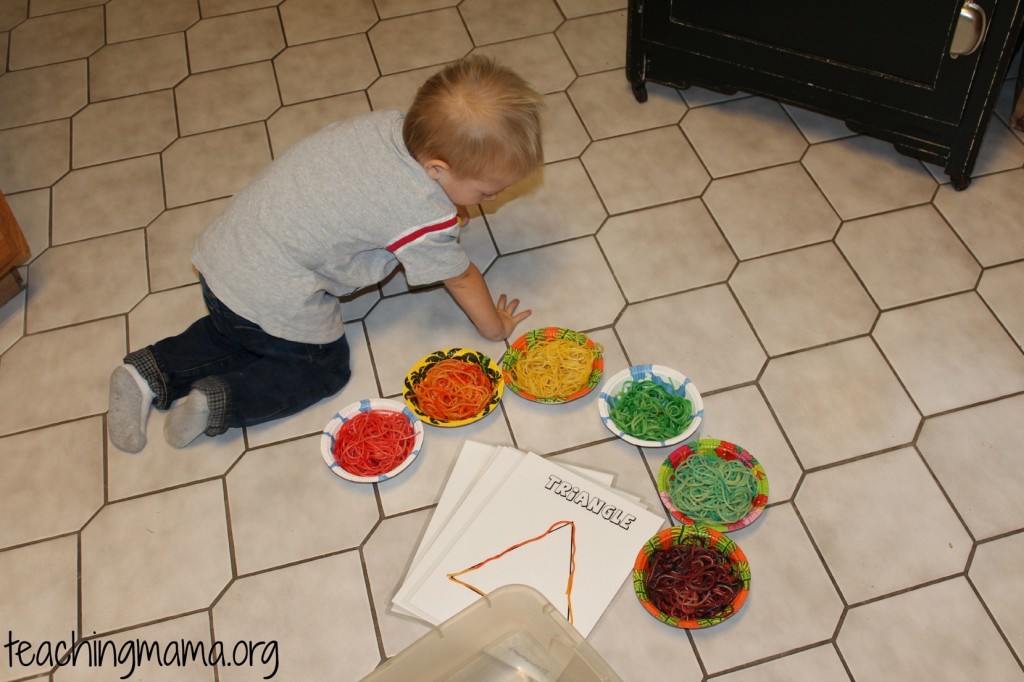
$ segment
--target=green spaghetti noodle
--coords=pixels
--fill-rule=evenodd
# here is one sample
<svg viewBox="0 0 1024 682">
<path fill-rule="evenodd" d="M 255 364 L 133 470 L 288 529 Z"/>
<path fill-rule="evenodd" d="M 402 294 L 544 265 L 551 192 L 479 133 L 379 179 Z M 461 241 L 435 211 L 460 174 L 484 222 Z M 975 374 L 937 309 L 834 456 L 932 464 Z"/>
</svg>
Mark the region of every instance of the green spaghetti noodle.
<svg viewBox="0 0 1024 682">
<path fill-rule="evenodd" d="M 685 396 L 673 394 L 661 384 L 648 380 L 626 382 L 621 393 L 609 400 L 609 417 L 621 431 L 637 439 L 652 441 L 664 441 L 675 437 L 682 433 L 691 420 L 692 408 L 690 401 Z"/>
<path fill-rule="evenodd" d="M 694 454 L 687 458 L 676 470 L 668 485 L 668 494 L 676 508 L 697 522 L 720 524 L 736 523 L 750 511 L 753 499 L 757 494 L 757 481 L 754 472 L 740 461 L 721 459 L 713 455 Z"/>
</svg>

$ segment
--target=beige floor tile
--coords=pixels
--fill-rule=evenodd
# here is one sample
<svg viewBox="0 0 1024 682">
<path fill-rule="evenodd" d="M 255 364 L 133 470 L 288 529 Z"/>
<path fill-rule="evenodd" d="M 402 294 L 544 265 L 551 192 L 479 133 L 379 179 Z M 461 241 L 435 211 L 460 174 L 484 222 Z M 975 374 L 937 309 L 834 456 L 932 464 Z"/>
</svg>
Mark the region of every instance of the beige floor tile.
<svg viewBox="0 0 1024 682">
<path fill-rule="evenodd" d="M 28 0 L 14 0 L 0 4 L 0 30 L 7 32 L 25 19 L 28 15 Z"/>
<path fill-rule="evenodd" d="M 725 670 L 741 664 L 765 658 L 775 652 L 790 650 L 819 642 L 832 636 L 839 621 L 843 605 L 790 503 L 771 507 L 756 524 L 730 534 L 746 555 L 751 567 L 752 593 L 740 613 L 714 628 L 691 631 L 694 643 L 709 673 Z M 787 615 L 788 627 L 778 627 L 780 612 Z"/>
<path fill-rule="evenodd" d="M 595 142 L 583 153 L 582 160 L 609 212 L 613 214 L 697 196 L 707 187 L 710 178 L 695 152 L 677 127 L 672 126 Z"/>
<path fill-rule="evenodd" d="M 769 504 L 790 499 L 802 475 L 800 466 L 770 408 L 757 388 L 750 386 L 702 397 L 705 408 L 704 424 L 702 428 L 702 438 L 717 438 L 740 445 L 754 456 L 765 470 L 769 483 Z M 654 464 L 660 466 L 661 462 L 652 462 L 652 470 L 656 471 Z"/>
<path fill-rule="evenodd" d="M 91 7 L 50 15 L 32 17 L 11 30 L 9 50 L 9 69 L 18 70 L 88 57 L 104 44 L 104 13 L 102 7 Z"/>
<path fill-rule="evenodd" d="M 936 184 L 919 161 L 901 155 L 887 143 L 862 136 L 815 144 L 805 154 L 802 163 L 843 219 L 847 220 L 927 202 L 934 196 Z"/>
<path fill-rule="evenodd" d="M 280 12 L 287 44 L 294 45 L 359 33 L 367 30 L 376 23 L 377 17 L 372 0 L 291 0 L 280 5 Z"/>
<path fill-rule="evenodd" d="M 354 680 L 362 678 L 376 666 L 380 659 L 360 557 L 357 552 L 348 552 L 272 572 L 246 577 L 235 581 L 213 609 L 214 630 L 222 641 L 277 642 L 279 668 L 270 664 L 275 661 L 252 666 L 218 667 L 218 679 L 229 682 L 273 675 L 283 679 L 307 680 L 326 679 L 342 674 Z"/>
<path fill-rule="evenodd" d="M 966 566 L 972 541 L 914 448 L 904 448 L 809 474 L 802 484 L 795 502 L 847 603 L 857 603 L 962 572 Z M 890 526 L 898 523 L 899 533 L 878 532 Z"/>
<path fill-rule="evenodd" d="M 626 10 L 621 10 L 600 14 L 594 14 L 565 21 L 555 32 L 578 74 L 582 75 L 625 67 L 625 53 L 623 43 L 626 32 Z"/>
<path fill-rule="evenodd" d="M 428 66 L 442 64 L 459 58 L 469 53 L 473 45 L 456 9 L 442 9 L 409 17 L 400 17 L 384 20 L 376 24 L 367 34 L 382 75 Z"/>
<path fill-rule="evenodd" d="M 533 314 L 523 326 L 533 328 L 560 326 L 583 331 L 605 327 L 612 324 L 624 305 L 624 301 L 595 240 L 589 236 L 502 258 L 497 261 L 486 274 L 493 293 L 505 292 L 522 300 L 522 305 L 533 310 Z"/>
<path fill-rule="evenodd" d="M 167 209 L 232 195 L 246 184 L 272 160 L 264 124 L 253 124 L 177 139 L 162 155 Z"/>
<path fill-rule="evenodd" d="M 877 317 L 877 309 L 834 245 L 822 244 L 742 262 L 738 265 L 729 282 L 769 355 L 773 356 L 868 333 Z"/>
<path fill-rule="evenodd" d="M 74 170 L 53 185 L 53 244 L 57 245 L 146 226 L 161 213 L 164 207 L 161 166 L 159 155 L 150 155 Z"/>
<path fill-rule="evenodd" d="M 562 91 L 572 83 L 576 75 L 559 42 L 550 33 L 481 47 L 473 50 L 473 54 L 480 54 L 491 57 L 503 65 L 512 69 L 526 80 L 534 89 L 543 94 L 558 92 Z"/>
<path fill-rule="evenodd" d="M 350 118 L 371 111 L 364 93 L 358 92 L 282 107 L 266 120 L 274 158 L 277 158 L 295 143 L 334 122 Z"/>
<path fill-rule="evenodd" d="M 809 110 L 783 103 L 783 108 L 796 124 L 808 142 L 812 144 L 856 135 L 846 125 L 844 121 Z"/>
<path fill-rule="evenodd" d="M 197 4 L 192 0 L 167 0 L 156 6 L 147 0 L 110 0 L 105 9 L 107 43 L 117 43 L 142 38 L 146 38 L 185 30 L 200 19 Z"/>
<path fill-rule="evenodd" d="M 174 93 L 170 89 L 156 92 L 90 104 L 72 117 L 72 166 L 77 168 L 151 154 L 159 153 L 178 137 L 178 122 L 175 117 Z"/>
<path fill-rule="evenodd" d="M 671 367 L 691 378 L 699 390 L 704 393 L 752 381 L 759 375 L 766 359 L 761 347 L 728 289 L 722 284 L 681 294 L 634 304 L 628 307 L 616 323 L 615 329 L 632 364 L 653 363 Z"/>
<path fill-rule="evenodd" d="M 370 584 L 376 616 L 379 625 L 383 647 L 387 656 L 394 656 L 432 629 L 428 623 L 396 614 L 391 611 L 391 601 L 404 579 L 407 568 L 431 517 L 431 511 L 419 511 L 383 520 L 365 544 L 363 550 L 368 573 L 375 578 Z"/>
<path fill-rule="evenodd" d="M 188 65 L 185 36 L 183 32 L 173 33 L 104 46 L 89 58 L 89 95 L 94 102 L 135 94 L 172 88 L 188 75 Z"/>
<path fill-rule="evenodd" d="M 968 293 L 882 313 L 873 336 L 923 413 L 929 415 L 1024 390 L 1024 356 L 975 293 Z"/>
<path fill-rule="evenodd" d="M 970 580 L 976 588 L 1018 657 L 1024 649 L 1024 605 L 1020 591 L 1014 588 L 1014 578 L 1024 557 L 1024 535 L 1017 534 L 979 545 L 972 562 L 969 573 Z"/>
<path fill-rule="evenodd" d="M 887 599 L 854 608 L 848 614 L 837 637 L 837 645 L 856 680 L 913 679 L 954 679 L 967 670 L 980 679 L 1021 680 L 1024 676 L 967 582 L 962 577 L 945 581 Z"/>
<path fill-rule="evenodd" d="M 103 682 L 114 679 L 119 679 L 126 675 L 156 682 L 172 682 L 186 678 L 195 682 L 214 682 L 215 668 L 186 656 L 179 666 L 167 660 L 171 657 L 146 659 L 143 655 L 135 662 L 126 654 L 120 657 L 106 654 L 100 663 L 95 656 L 91 665 L 86 656 L 96 647 L 115 647 L 114 651 L 127 652 L 139 642 L 151 642 L 162 648 L 161 652 L 173 655 L 175 643 L 190 642 L 207 653 L 211 652 L 210 629 L 210 616 L 208 612 L 201 612 L 151 625 L 93 638 L 85 644 L 77 663 L 58 668 L 53 677 L 54 682 Z M 235 643 L 226 643 L 230 649 Z"/>
<path fill-rule="evenodd" d="M 734 100 L 750 97 L 750 95 L 742 91 L 738 91 L 734 93 L 719 92 L 698 86 L 692 86 L 680 89 L 680 94 L 689 107 L 694 108 Z"/>
<path fill-rule="evenodd" d="M 908 444 L 913 441 L 921 417 L 870 339 L 856 339 L 845 342 L 771 360 L 760 381 L 766 397 L 804 468 L 812 468 L 838 462 L 865 454 Z"/>
<path fill-rule="evenodd" d="M 957 192 L 947 185 L 942 186 L 935 198 L 935 206 L 950 223 L 983 266 L 998 265 L 1024 257 L 1024 220 L 1021 215 L 1019 195 L 1024 176 L 1024 168 L 1014 171 L 978 178 L 971 185 L 969 191 Z"/>
<path fill-rule="evenodd" d="M 280 90 L 282 103 L 286 105 L 355 91 L 370 85 L 378 76 L 373 54 L 365 36 L 357 35 L 288 48 L 273 59 Z"/>
<path fill-rule="evenodd" d="M 223 213 L 229 200 L 222 199 L 166 210 L 161 213 L 146 229 L 146 243 L 149 267 L 149 280 L 151 292 L 155 292 L 197 282 L 197 274 L 191 263 L 191 254 L 194 243 L 203 230 Z"/>
<path fill-rule="evenodd" d="M 277 11 L 273 7 L 250 12 L 205 18 L 191 25 L 186 32 L 190 70 L 194 73 L 272 59 L 286 47 Z"/>
<path fill-rule="evenodd" d="M 0 439 L 0 450 L 4 451 L 5 476 L 0 481 L 0 514 L 9 519 L 19 518 L 18 524 L 7 523 L 0 530 L 0 547 L 10 547 L 64 534 L 77 532 L 103 504 L 103 425 L 100 417 L 92 417 Z M 27 509 L 36 510 L 31 514 L 24 514 Z"/>
<path fill-rule="evenodd" d="M 563 21 L 562 16 L 554 0 L 521 0 L 515 3 L 494 3 L 487 0 L 465 0 L 459 4 L 459 11 L 468 28 L 475 45 L 484 45 L 506 41 L 543 33 L 549 33 L 559 27 Z"/>
<path fill-rule="evenodd" d="M 40 189 L 13 195 L 4 195 L 9 205 L 29 246 L 31 253 L 27 262 L 30 263 L 49 247 L 50 231 L 50 191 L 46 189 Z"/>
<path fill-rule="evenodd" d="M 245 454 L 226 476 L 227 491 L 235 565 L 239 574 L 246 574 L 359 546 L 380 519 L 372 486 L 353 483 L 333 474 L 325 464 L 320 451 L 320 434 L 309 437 L 251 451 Z"/>
<path fill-rule="evenodd" d="M 27 292 L 23 291 L 0 307 L 0 353 L 6 352 L 19 340 L 24 336 L 24 320 Z"/>
<path fill-rule="evenodd" d="M 226 523 L 224 519 L 225 500 L 222 481 L 212 481 L 104 506 L 81 533 L 81 571 L 82 627 L 85 632 L 103 632 L 208 607 L 230 581 L 232 572 Z M 189 571 L 179 570 L 182 557 L 188 557 Z M 114 601 L 107 596 L 116 591 L 122 597 Z"/>
<path fill-rule="evenodd" d="M 543 97 L 544 109 L 542 121 L 544 158 L 549 163 L 578 157 L 590 143 L 590 138 L 566 94 L 562 93 L 554 93 Z"/>
<path fill-rule="evenodd" d="M 995 268 L 987 269 L 982 275 L 977 290 L 999 319 L 1001 323 L 1013 337 L 1019 347 L 1024 347 L 1024 309 L 1020 304 L 1019 292 L 1024 291 L 1024 264 L 1017 263 Z"/>
<path fill-rule="evenodd" d="M 573 18 L 586 15 L 607 12 L 613 10 L 624 9 L 627 4 L 624 0 L 556 0 L 564 15 L 568 18 Z"/>
<path fill-rule="evenodd" d="M 818 682 L 825 679 L 838 680 L 848 677 L 844 665 L 831 644 L 825 644 L 726 675 L 720 678 L 722 682 Z"/>
<path fill-rule="evenodd" d="M 702 197 L 735 252 L 742 260 L 820 242 L 833 238 L 841 221 L 800 163 L 778 166 L 713 180 Z"/>
<path fill-rule="evenodd" d="M 124 325 L 121 318 L 109 318 L 76 326 L 43 333 L 23 338 L 5 353 L 0 368 L 0 404 L 6 406 L 0 412 L 0 435 L 13 433 L 106 412 L 110 370 L 120 362 L 125 352 Z"/>
<path fill-rule="evenodd" d="M 181 82 L 174 90 L 174 98 L 177 104 L 178 120 L 181 135 L 190 135 L 247 123 L 265 120 L 281 106 L 272 64 L 268 60 L 251 64 L 192 75 Z"/>
<path fill-rule="evenodd" d="M 69 117 L 86 105 L 88 99 L 87 60 L 76 60 L 63 63 L 6 73 L 0 81 L 0 129 L 29 125 Z"/>
<path fill-rule="evenodd" d="M 14 655 L 18 645 L 11 646 L 12 657 L 4 656 L 0 668 L 0 679 L 11 680 L 44 672 L 53 665 L 40 665 L 33 660 L 32 653 L 44 642 L 62 642 L 70 649 L 71 638 L 81 634 L 77 618 L 77 540 L 74 534 L 0 553 L 0 574 L 5 578 L 0 584 L 0 604 L 6 617 L 18 626 L 10 631 L 12 637 L 30 643 L 33 649 L 24 659 Z"/>
<path fill-rule="evenodd" d="M 580 113 L 581 118 L 593 139 L 600 139 L 678 123 L 688 109 L 676 89 L 654 84 L 648 86 L 648 100 L 642 104 L 638 103 L 632 93 L 632 88 L 622 69 L 609 71 L 580 77 L 568 88 L 567 93 Z"/>
<path fill-rule="evenodd" d="M 453 7 L 459 4 L 459 0 L 375 0 L 375 5 L 380 18 L 384 19 L 449 7 Z"/>
<path fill-rule="evenodd" d="M 197 283 L 181 287 L 148 295 L 128 314 L 129 350 L 134 351 L 155 343 L 162 339 L 182 332 L 193 322 L 207 314 L 200 287 Z"/>
<path fill-rule="evenodd" d="M 51 248 L 32 263 L 31 270 L 33 279 L 39 286 L 31 291 L 28 300 L 27 331 L 32 333 L 127 312 L 146 296 L 148 289 L 144 261 L 144 235 L 140 229 L 106 237 Z"/>
<path fill-rule="evenodd" d="M 217 16 L 250 10 L 268 7 L 275 7 L 281 5 L 284 0 L 199 0 L 201 16 L 206 17 Z"/>
<path fill-rule="evenodd" d="M 107 452 L 107 481 L 108 497 L 111 502 L 223 476 L 238 460 L 246 449 L 241 429 L 232 429 L 214 438 L 202 436 L 185 448 L 176 449 L 166 443 L 163 436 L 163 427 L 166 421 L 167 412 L 152 409 L 147 422 L 147 445 L 141 453 L 123 453 L 108 441 Z"/>
<path fill-rule="evenodd" d="M 70 167 L 70 122 L 65 119 L 0 132 L 0 185 L 7 194 L 48 187 L 64 175 Z M 26 149 L 32 149 L 34 153 L 27 155 L 22 152 Z"/>
<path fill-rule="evenodd" d="M 779 104 L 770 100 L 754 97 L 733 100 L 687 111 L 680 125 L 713 177 L 720 177 L 770 166 L 799 161 L 807 148 L 806 140 Z"/>
<path fill-rule="evenodd" d="M 503 193 L 498 200 L 484 204 L 483 208 L 499 251 L 503 253 L 510 253 L 537 246 L 596 233 L 607 215 L 581 163 L 576 158 L 546 165 L 539 171 Z"/>
<path fill-rule="evenodd" d="M 466 316 L 443 289 L 436 288 L 413 293 L 407 296 L 383 298 L 364 319 L 382 396 L 389 397 L 401 394 L 405 376 L 416 362 L 433 351 L 448 348 L 473 348 L 495 359 L 500 358 L 505 349 L 504 344 L 484 340 L 479 336 Z M 492 283 L 491 288 L 496 293 L 503 290 Z M 524 305 L 532 305 L 532 301 L 526 301 L 524 292 Z M 508 292 L 519 298 L 520 292 Z"/>
<path fill-rule="evenodd" d="M 917 207 L 848 222 L 841 229 L 836 239 L 837 244 L 879 306 L 884 309 L 973 288 L 981 272 L 979 265 L 936 210 L 931 205 Z"/>
<path fill-rule="evenodd" d="M 985 539 L 1020 528 L 1024 520 L 1024 502 L 1019 494 L 1024 478 L 1024 473 L 1017 464 L 1018 445 L 1024 432 L 1024 427 L 1018 417 L 1024 407 L 1024 398 L 1020 395 L 926 419 L 918 440 L 918 448 L 975 538 Z M 983 453 L 987 466 L 977 466 L 978 453 Z M 967 440 L 962 434 L 971 434 Z"/>
<path fill-rule="evenodd" d="M 609 218 L 598 234 L 598 239 L 629 302 L 643 300 L 725 281 L 736 265 L 736 260 L 703 203 L 696 199 L 684 201 Z"/>
</svg>

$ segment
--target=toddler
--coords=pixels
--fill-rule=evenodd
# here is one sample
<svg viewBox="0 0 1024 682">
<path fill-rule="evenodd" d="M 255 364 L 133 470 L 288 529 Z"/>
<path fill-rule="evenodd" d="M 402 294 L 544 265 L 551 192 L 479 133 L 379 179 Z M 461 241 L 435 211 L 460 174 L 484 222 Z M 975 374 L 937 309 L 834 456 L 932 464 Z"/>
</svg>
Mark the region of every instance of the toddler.
<svg viewBox="0 0 1024 682">
<path fill-rule="evenodd" d="M 488 59 L 471 56 L 446 67 L 422 84 L 408 113 L 378 111 L 333 124 L 294 145 L 235 196 L 223 216 L 210 225 L 198 239 L 192 254 L 209 314 L 178 335 L 128 354 L 111 375 L 108 426 L 111 443 L 125 452 L 139 452 L 146 444 L 146 423 L 151 406 L 170 410 L 163 432 L 168 444 L 180 449 L 202 434 L 210 435 L 291 415 L 341 390 L 350 379 L 349 352 L 338 297 L 381 281 L 400 264 L 410 286 L 441 281 L 484 338 L 505 340 L 530 311 L 518 311 L 519 300 L 500 295 L 495 303 L 478 268 L 470 262 L 457 240 L 466 206 L 492 199 L 543 164 L 540 134 L 540 97 L 520 76 Z"/>
</svg>

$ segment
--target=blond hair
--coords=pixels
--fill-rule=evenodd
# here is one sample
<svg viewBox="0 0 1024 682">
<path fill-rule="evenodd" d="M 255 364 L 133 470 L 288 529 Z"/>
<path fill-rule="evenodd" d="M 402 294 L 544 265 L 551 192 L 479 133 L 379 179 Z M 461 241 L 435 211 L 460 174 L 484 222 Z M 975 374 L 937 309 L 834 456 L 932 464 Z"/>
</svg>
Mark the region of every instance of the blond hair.
<svg viewBox="0 0 1024 682">
<path fill-rule="evenodd" d="M 492 60 L 481 56 L 469 56 L 445 67 L 420 87 L 404 121 L 403 136 L 409 152 L 421 163 L 434 159 L 445 161 L 455 175 L 465 178 L 488 178 L 507 174 L 525 176 L 543 164 L 540 116 L 540 95 L 517 74 Z"/>
</svg>

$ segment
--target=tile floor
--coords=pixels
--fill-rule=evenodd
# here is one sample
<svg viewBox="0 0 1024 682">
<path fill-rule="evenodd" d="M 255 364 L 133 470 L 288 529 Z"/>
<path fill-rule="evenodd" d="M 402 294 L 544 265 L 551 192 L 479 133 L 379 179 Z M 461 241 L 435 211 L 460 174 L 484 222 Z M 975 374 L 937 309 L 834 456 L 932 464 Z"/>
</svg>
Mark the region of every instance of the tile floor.
<svg viewBox="0 0 1024 682">
<path fill-rule="evenodd" d="M 1007 128 L 1013 82 L 1004 87 L 969 190 L 953 192 L 941 172 L 822 117 L 765 99 L 652 86 L 649 102 L 637 105 L 624 78 L 624 0 L 284 0 L 0 0 L 0 165 L 0 183 L 28 238 L 34 257 L 23 269 L 29 289 L 0 310 L 0 633 L 6 633 L 0 679 L 108 680 L 128 674 L 127 667 L 21 663 L 13 639 L 39 647 L 78 639 L 278 643 L 279 659 L 232 666 L 147 667 L 131 680 L 358 680 L 429 629 L 389 612 L 388 606 L 463 439 L 505 444 L 616 473 L 618 484 L 658 508 L 652 475 L 667 452 L 638 450 L 612 438 L 598 420 L 594 396 L 560 407 L 535 405 L 509 394 L 496 414 L 464 429 L 428 429 L 425 455 L 401 477 L 380 486 L 353 486 L 332 475 L 320 460 L 317 433 L 339 407 L 360 398 L 397 395 L 409 365 L 436 347 L 468 346 L 499 355 L 505 344 L 481 341 L 442 289 L 409 290 L 400 276 L 346 302 L 355 378 L 342 393 L 286 420 L 201 441 L 180 452 L 162 444 L 162 413 L 149 420 L 150 445 L 136 456 L 118 452 L 105 438 L 108 374 L 126 352 L 178 331 L 202 312 L 188 253 L 195 236 L 260 168 L 301 137 L 334 119 L 378 108 L 401 108 L 436 65 L 477 50 L 519 69 L 546 96 L 547 166 L 474 216 L 463 240 L 495 291 L 509 291 L 535 310 L 527 327 L 559 325 L 588 331 L 605 346 L 609 371 L 652 360 L 689 373 L 706 397 L 707 435 L 739 442 L 761 459 L 771 479 L 771 506 L 755 525 L 734 534 L 753 564 L 753 596 L 739 616 L 709 631 L 677 632 L 646 615 L 626 583 L 589 640 L 625 680 L 1021 680 L 1024 651 L 1024 495 L 1024 305 L 1024 135 Z"/>
</svg>

